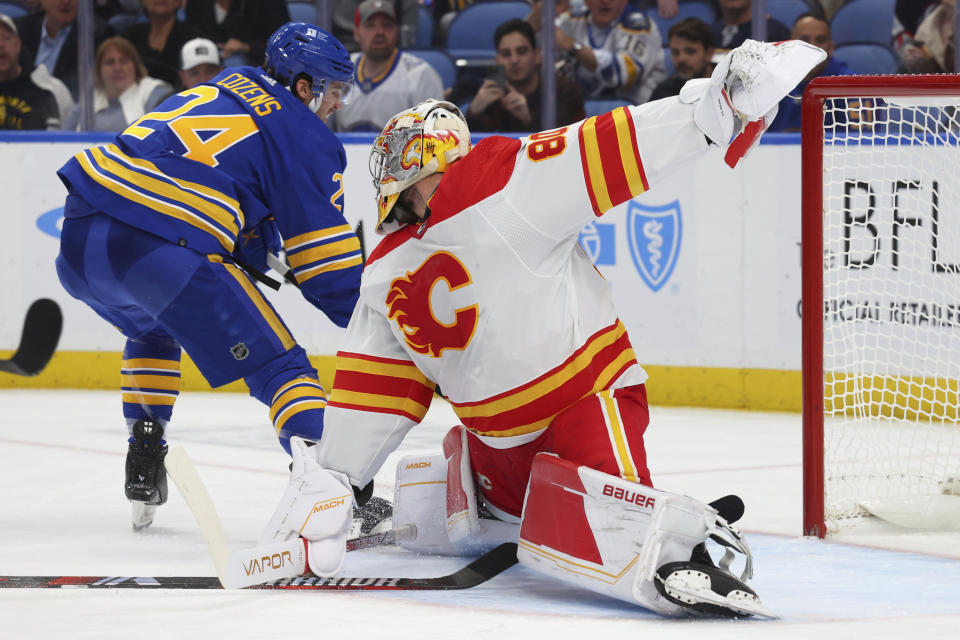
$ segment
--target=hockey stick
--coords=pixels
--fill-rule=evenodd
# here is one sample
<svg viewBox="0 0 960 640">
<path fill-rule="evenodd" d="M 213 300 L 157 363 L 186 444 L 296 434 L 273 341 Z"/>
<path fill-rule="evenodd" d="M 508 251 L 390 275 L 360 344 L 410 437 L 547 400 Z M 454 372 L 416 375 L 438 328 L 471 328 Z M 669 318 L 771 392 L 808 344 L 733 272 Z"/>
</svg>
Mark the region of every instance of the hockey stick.
<svg viewBox="0 0 960 640">
<path fill-rule="evenodd" d="M 500 574 L 517 563 L 516 543 L 504 543 L 463 568 L 449 575 L 427 578 L 386 578 L 366 577 L 319 578 L 312 576 L 299 576 L 249 587 L 258 590 L 338 591 L 383 590 L 450 590 L 465 589 L 477 586 Z M 131 576 L 0 576 L 0 588 L 87 588 L 180 589 L 219 589 L 223 588 L 218 578 L 210 576 L 137 577 Z"/>
<path fill-rule="evenodd" d="M 26 315 L 19 345 L 11 359 L 0 359 L 0 371 L 23 376 L 35 376 L 45 368 L 55 351 L 59 340 L 62 328 L 62 314 L 57 303 L 50 299 L 38 299 L 31 304 Z"/>
</svg>

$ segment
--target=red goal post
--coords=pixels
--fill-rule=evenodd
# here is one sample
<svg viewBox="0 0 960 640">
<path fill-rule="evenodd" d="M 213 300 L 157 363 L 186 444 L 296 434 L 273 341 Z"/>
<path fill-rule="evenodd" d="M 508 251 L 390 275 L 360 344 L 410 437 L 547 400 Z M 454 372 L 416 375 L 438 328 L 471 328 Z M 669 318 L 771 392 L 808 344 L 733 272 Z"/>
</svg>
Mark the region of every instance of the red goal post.
<svg viewBox="0 0 960 640">
<path fill-rule="evenodd" d="M 960 344 L 960 321 L 954 322 L 954 306 L 940 300 L 939 286 L 949 282 L 949 292 L 959 291 L 960 265 L 956 251 L 945 257 L 944 251 L 960 245 L 955 236 L 960 223 L 946 223 L 949 213 L 959 219 L 954 183 L 960 184 L 960 75 L 917 75 L 909 76 L 851 76 L 815 78 L 802 97 L 802 381 L 804 477 L 803 534 L 824 537 L 832 520 L 832 493 L 844 493 L 840 518 L 879 515 L 863 505 L 875 498 L 904 500 L 952 493 L 950 482 L 960 483 L 959 376 L 950 362 L 928 373 L 923 367 L 923 354 L 945 349 L 944 358 L 960 359 L 953 349 Z M 934 433 L 934 444 L 905 442 L 904 433 L 922 429 Z M 937 345 L 907 343 L 907 339 L 922 341 L 936 320 Z M 841 365 L 831 362 L 836 350 L 851 348 Z M 934 300 L 918 312 L 910 300 L 927 299 Z M 869 352 L 869 366 L 860 367 L 854 361 Z M 916 298 L 896 298 L 915 285 Z M 933 268 L 921 266 L 932 252 Z M 911 458 L 900 469 L 899 456 Z M 825 272 L 830 289 L 825 297 Z M 905 286 L 899 279 L 914 277 Z M 956 477 L 948 477 L 955 464 Z"/>
</svg>

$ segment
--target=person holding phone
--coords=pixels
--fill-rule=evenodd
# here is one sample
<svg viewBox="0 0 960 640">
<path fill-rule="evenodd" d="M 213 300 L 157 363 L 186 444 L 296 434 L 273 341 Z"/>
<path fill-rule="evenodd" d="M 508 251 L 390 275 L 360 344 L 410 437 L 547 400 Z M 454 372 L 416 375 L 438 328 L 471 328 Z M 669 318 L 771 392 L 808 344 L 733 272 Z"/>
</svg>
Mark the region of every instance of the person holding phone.
<svg viewBox="0 0 960 640">
<path fill-rule="evenodd" d="M 526 132 L 542 130 L 540 109 L 541 103 L 540 53 L 532 26 L 523 20 L 513 19 L 500 25 L 495 32 L 496 65 L 490 69 L 486 79 L 475 95 L 466 113 L 467 120 L 471 129 L 478 131 Z M 585 118 L 583 99 L 575 83 L 562 76 L 557 75 L 557 126 L 564 126 Z"/>
</svg>

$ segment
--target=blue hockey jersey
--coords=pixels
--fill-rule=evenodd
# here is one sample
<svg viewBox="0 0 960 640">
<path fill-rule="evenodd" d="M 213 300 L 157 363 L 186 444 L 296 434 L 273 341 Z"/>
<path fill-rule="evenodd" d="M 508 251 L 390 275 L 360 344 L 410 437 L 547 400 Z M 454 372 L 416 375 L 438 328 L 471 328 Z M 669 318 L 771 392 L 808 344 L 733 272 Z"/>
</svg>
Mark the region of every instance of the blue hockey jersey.
<svg viewBox="0 0 960 640">
<path fill-rule="evenodd" d="M 256 67 L 228 68 L 212 80 L 169 97 L 152 112 L 132 123 L 109 144 L 84 150 L 71 158 L 57 174 L 72 193 L 81 197 L 95 209 L 125 223 L 204 254 L 236 254 L 264 269 L 265 250 L 278 251 L 281 241 L 305 297 L 322 310 L 337 324 L 345 327 L 357 299 L 362 262 L 360 243 L 343 216 L 343 174 L 346 164 L 345 149 L 323 122 L 293 95 Z"/>
</svg>

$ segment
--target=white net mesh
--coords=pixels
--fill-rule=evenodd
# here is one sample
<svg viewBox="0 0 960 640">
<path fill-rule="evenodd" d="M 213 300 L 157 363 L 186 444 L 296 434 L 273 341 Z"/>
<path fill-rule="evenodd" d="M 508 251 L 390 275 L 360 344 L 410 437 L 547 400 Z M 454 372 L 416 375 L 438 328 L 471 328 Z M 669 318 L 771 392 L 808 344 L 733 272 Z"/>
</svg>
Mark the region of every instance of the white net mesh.
<svg viewBox="0 0 960 640">
<path fill-rule="evenodd" d="M 846 98 L 824 100 L 823 198 L 824 250 L 824 431 L 825 515 L 830 529 L 842 525 L 845 519 L 865 515 L 861 501 L 939 495 L 952 490 L 951 478 L 960 478 L 960 143 L 960 97 Z"/>
</svg>

